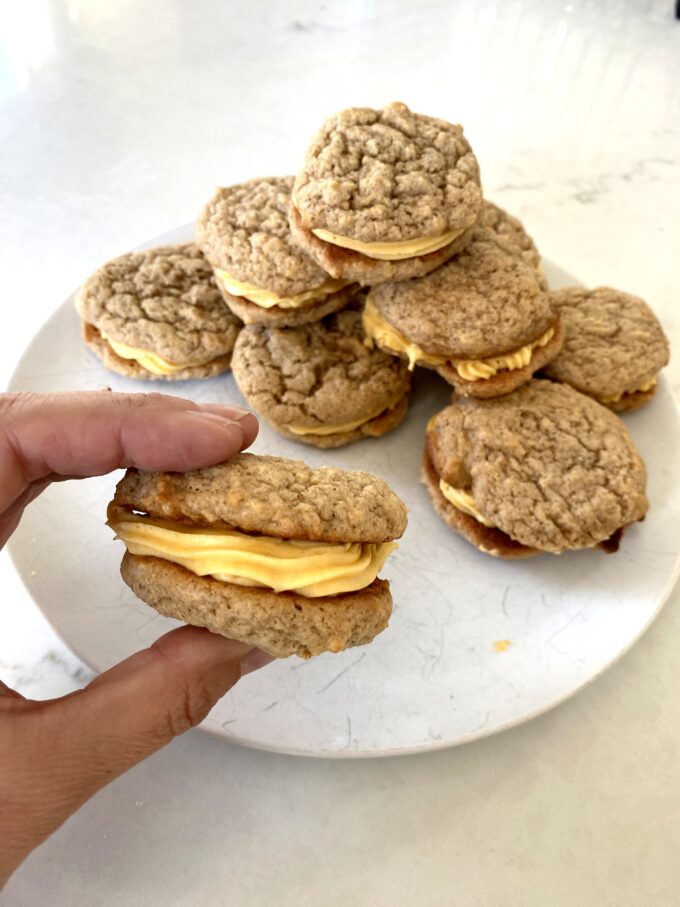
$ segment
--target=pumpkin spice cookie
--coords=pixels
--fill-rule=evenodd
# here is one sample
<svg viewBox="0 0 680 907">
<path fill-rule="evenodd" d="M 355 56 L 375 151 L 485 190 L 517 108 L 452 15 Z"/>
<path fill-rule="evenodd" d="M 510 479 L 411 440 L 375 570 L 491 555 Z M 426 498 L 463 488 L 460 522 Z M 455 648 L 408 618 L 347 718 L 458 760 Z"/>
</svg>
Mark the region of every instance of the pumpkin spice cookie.
<svg viewBox="0 0 680 907">
<path fill-rule="evenodd" d="M 393 607 L 388 582 L 376 577 L 406 526 L 406 507 L 382 480 L 368 474 L 333 468 L 310 469 L 304 462 L 242 453 L 223 464 L 188 473 L 161 473 L 127 470 L 108 509 L 108 523 L 127 548 L 121 568 L 123 578 L 137 596 L 163 614 L 258 647 L 276 657 L 309 656 L 368 643 L 386 627 Z"/>
<path fill-rule="evenodd" d="M 354 280 L 367 285 L 425 275 L 441 265 L 465 246 L 482 213 L 482 197 L 478 164 L 460 126 L 415 113 L 402 103 L 392 103 L 383 109 L 355 108 L 342 111 L 326 121 L 311 143 L 294 185 L 290 215 L 291 230 L 299 243 L 332 277 Z"/>
<path fill-rule="evenodd" d="M 124 255 L 105 264 L 86 281 L 76 297 L 76 306 L 82 321 L 84 340 L 112 371 L 132 378 L 176 380 L 213 377 L 229 369 L 234 344 L 242 324 L 225 306 L 208 264 L 196 246 L 190 244 L 170 245 Z"/>
<path fill-rule="evenodd" d="M 526 231 L 521 221 L 490 201 L 484 199 L 483 224 L 502 240 L 528 264 L 538 272 L 543 275 L 540 255 L 533 240 Z"/>
<path fill-rule="evenodd" d="M 426 277 L 403 282 L 382 284 L 370 290 L 362 318 L 367 337 L 385 351 L 407 359 L 411 368 L 416 364 L 435 370 L 461 394 L 482 397 L 492 397 L 507 393 L 530 379 L 533 373 L 556 355 L 562 344 L 562 331 L 559 318 L 551 308 L 535 271 L 506 248 L 488 228 L 478 228 L 467 249 Z"/>
<path fill-rule="evenodd" d="M 438 514 L 454 529 L 482 551 L 499 557 L 514 558 L 545 552 L 557 554 L 572 549 L 600 547 L 615 552 L 624 527 L 643 518 L 647 510 L 645 466 L 622 421 L 613 412 L 567 386 L 547 381 L 534 380 L 510 394 L 491 400 L 459 398 L 433 418 L 427 428 L 423 478 Z"/>
<path fill-rule="evenodd" d="M 345 310 L 313 324 L 295 328 L 268 328 L 262 325 L 251 325 L 244 328 L 236 345 L 232 366 L 237 383 L 248 403 L 279 432 L 296 440 L 322 448 L 338 447 L 368 436 L 378 437 L 396 427 L 405 416 L 408 406 L 410 376 L 406 363 L 377 349 L 366 348 L 360 311 Z"/>
<path fill-rule="evenodd" d="M 217 282 L 230 309 L 246 324 L 260 323 L 275 326 L 292 326 L 310 323 L 345 307 L 350 301 L 356 288 L 349 285 L 350 281 L 333 279 L 293 242 L 287 220 L 293 177 L 257 178 L 242 184 L 218 189 L 200 214 L 196 228 L 197 242 L 214 269 Z"/>
<path fill-rule="evenodd" d="M 662 327 L 651 308 L 641 298 L 607 287 L 590 290 L 580 287 L 571 287 L 552 292 L 549 298 L 554 308 L 560 313 L 565 332 L 563 349 L 543 370 L 545 375 L 555 380 L 566 383 L 617 412 L 636 410 L 650 400 L 655 393 L 658 373 L 669 361 L 669 344 Z"/>
</svg>

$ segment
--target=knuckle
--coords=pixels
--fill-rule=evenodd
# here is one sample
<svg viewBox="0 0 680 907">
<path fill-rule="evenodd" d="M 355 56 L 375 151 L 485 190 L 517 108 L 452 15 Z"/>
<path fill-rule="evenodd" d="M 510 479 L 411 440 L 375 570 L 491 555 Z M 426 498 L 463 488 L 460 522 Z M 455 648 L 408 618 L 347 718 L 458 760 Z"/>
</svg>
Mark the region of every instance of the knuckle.
<svg viewBox="0 0 680 907">
<path fill-rule="evenodd" d="M 207 715 L 213 704 L 213 700 L 205 684 L 200 679 L 183 677 L 179 679 L 173 700 L 166 713 L 165 720 L 166 731 L 173 737 L 179 736 L 200 723 Z"/>
</svg>

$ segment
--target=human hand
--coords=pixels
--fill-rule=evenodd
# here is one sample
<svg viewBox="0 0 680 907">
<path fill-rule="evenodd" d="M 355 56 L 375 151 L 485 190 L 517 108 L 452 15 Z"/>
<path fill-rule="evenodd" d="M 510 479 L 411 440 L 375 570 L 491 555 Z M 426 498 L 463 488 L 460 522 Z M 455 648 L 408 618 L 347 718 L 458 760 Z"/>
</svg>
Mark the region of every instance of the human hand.
<svg viewBox="0 0 680 907">
<path fill-rule="evenodd" d="M 245 673 L 272 660 L 261 651 L 193 627 L 182 627 L 161 637 L 150 648 L 136 654 L 96 678 L 85 689 L 58 699 L 43 702 L 29 701 L 0 682 L 0 886 L 27 855 L 99 789 L 203 719 L 221 696 Z M 224 461 L 254 441 L 258 428 L 255 416 L 237 408 L 214 404 L 199 406 L 187 400 L 156 394 L 119 394 L 105 391 L 85 393 L 0 395 L 0 547 L 18 524 L 23 508 L 51 482 L 105 474 L 117 468 L 132 466 L 153 470 L 184 471 Z"/>
</svg>

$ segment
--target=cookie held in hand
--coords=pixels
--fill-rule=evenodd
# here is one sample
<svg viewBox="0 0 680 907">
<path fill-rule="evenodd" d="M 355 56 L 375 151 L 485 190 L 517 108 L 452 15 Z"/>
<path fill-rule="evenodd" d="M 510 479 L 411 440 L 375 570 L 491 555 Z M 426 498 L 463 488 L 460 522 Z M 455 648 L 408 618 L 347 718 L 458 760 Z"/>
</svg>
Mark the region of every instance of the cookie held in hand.
<svg viewBox="0 0 680 907">
<path fill-rule="evenodd" d="M 108 509 L 108 523 L 127 548 L 121 568 L 123 578 L 137 596 L 161 613 L 261 648 L 277 658 L 295 654 L 306 657 L 368 643 L 386 627 L 393 607 L 388 583 L 376 577 L 406 526 L 406 507 L 383 481 L 371 475 L 334 468 L 312 469 L 300 461 L 244 453 L 221 465 L 186 473 L 158 473 L 127 470 Z"/>
</svg>

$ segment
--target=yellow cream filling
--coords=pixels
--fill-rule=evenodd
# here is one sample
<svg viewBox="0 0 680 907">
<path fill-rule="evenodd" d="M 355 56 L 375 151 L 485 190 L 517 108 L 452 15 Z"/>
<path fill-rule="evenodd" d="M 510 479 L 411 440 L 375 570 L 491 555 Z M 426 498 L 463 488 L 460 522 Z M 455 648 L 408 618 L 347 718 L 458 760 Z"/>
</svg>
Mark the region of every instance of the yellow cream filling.
<svg viewBox="0 0 680 907">
<path fill-rule="evenodd" d="M 471 492 L 463 489 L 456 488 L 448 484 L 442 479 L 440 479 L 439 487 L 442 494 L 455 508 L 473 517 L 479 522 L 488 527 L 492 527 L 495 525 L 481 514 L 478 509 L 474 498 Z"/>
<path fill-rule="evenodd" d="M 270 588 L 276 592 L 292 591 L 310 598 L 335 595 L 365 588 L 373 582 L 391 552 L 398 547 L 395 542 L 375 543 L 331 543 L 283 539 L 250 535 L 232 530 L 170 526 L 149 518 L 131 514 L 122 519 L 113 519 L 108 523 L 132 554 L 157 557 L 179 564 L 199 576 L 210 576 L 221 581 L 245 586 Z"/>
<path fill-rule="evenodd" d="M 365 333 L 370 343 L 377 342 L 379 346 L 387 348 L 395 352 L 404 354 L 408 357 L 409 369 L 412 371 L 417 363 L 425 363 L 437 367 L 445 365 L 448 361 L 446 357 L 424 352 L 417 344 L 409 342 L 404 335 L 395 328 L 384 318 L 368 296 L 363 312 L 362 320 Z"/>
<path fill-rule="evenodd" d="M 151 373 L 161 376 L 167 376 L 191 367 L 196 367 L 211 362 L 211 358 L 206 358 L 177 363 L 171 362 L 163 357 L 150 351 L 137 348 L 111 338 L 100 330 L 101 337 L 105 340 L 118 356 L 124 359 L 137 361 L 141 366 Z"/>
<path fill-rule="evenodd" d="M 529 365 L 534 351 L 548 344 L 554 335 L 554 328 L 549 328 L 535 340 L 515 351 L 497 356 L 478 360 L 458 360 L 454 362 L 459 375 L 466 380 L 472 381 L 488 379 L 503 370 L 516 370 Z"/>
<path fill-rule="evenodd" d="M 309 435 L 324 436 L 349 432 L 367 423 L 394 408 L 402 398 L 403 394 L 401 391 L 388 405 L 376 411 L 369 415 L 353 421 L 340 424 L 316 427 L 302 427 L 288 426 L 288 430 L 296 435 L 303 436 Z"/>
<path fill-rule="evenodd" d="M 348 285 L 347 281 L 329 278 L 320 285 L 314 288 L 295 295 L 284 297 L 279 296 L 274 293 L 248 283 L 240 282 L 227 272 L 221 269 L 215 269 L 215 274 L 228 293 L 237 297 L 244 297 L 249 301 L 263 308 L 267 309 L 277 306 L 283 309 L 298 308 L 306 304 L 318 301 Z"/>
<path fill-rule="evenodd" d="M 614 396 L 608 397 L 598 397 L 599 401 L 603 403 L 619 403 L 626 395 L 646 392 L 657 386 L 657 379 L 655 376 L 653 379 L 630 391 L 623 391 Z"/>
<path fill-rule="evenodd" d="M 461 229 L 449 230 L 436 237 L 426 237 L 409 240 L 393 242 L 376 242 L 366 243 L 320 228 L 315 228 L 311 231 L 319 238 L 328 243 L 352 250 L 374 259 L 392 261 L 402 260 L 424 255 L 438 250 L 449 244 L 465 231 Z"/>
<path fill-rule="evenodd" d="M 437 368 L 448 364 L 455 367 L 460 377 L 469 381 L 485 380 L 504 370 L 515 370 L 526 366 L 530 363 L 534 349 L 545 346 L 554 337 L 554 328 L 549 328 L 537 339 L 515 351 L 493 357 L 482 359 L 452 359 L 439 355 L 425 352 L 416 344 L 411 342 L 400 332 L 386 321 L 369 297 L 364 308 L 363 319 L 364 331 L 369 339 L 393 351 L 407 355 L 410 371 L 417 364 L 427 364 Z"/>
</svg>

